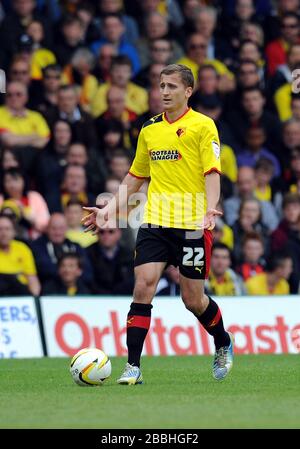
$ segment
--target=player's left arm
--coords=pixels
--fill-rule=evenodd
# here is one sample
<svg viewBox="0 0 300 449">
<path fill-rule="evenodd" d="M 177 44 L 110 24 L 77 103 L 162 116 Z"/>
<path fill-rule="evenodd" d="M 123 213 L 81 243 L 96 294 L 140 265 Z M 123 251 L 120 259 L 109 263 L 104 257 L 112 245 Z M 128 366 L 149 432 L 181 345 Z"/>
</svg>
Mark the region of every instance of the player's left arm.
<svg viewBox="0 0 300 449">
<path fill-rule="evenodd" d="M 207 204 L 206 214 L 204 215 L 203 229 L 213 229 L 215 225 L 215 218 L 222 215 L 222 213 L 216 209 L 220 196 L 220 177 L 221 173 L 220 152 L 220 143 L 217 129 L 213 120 L 210 119 L 203 125 L 200 143 L 200 147 L 203 169 L 203 174 L 205 178 L 205 189 Z"/>
<path fill-rule="evenodd" d="M 207 208 L 205 216 L 203 225 L 204 229 L 213 229 L 215 226 L 215 220 L 216 216 L 221 216 L 222 212 L 217 210 L 217 205 L 219 201 L 220 195 L 220 175 L 217 171 L 213 171 L 205 176 L 205 184 L 207 203 Z"/>
</svg>

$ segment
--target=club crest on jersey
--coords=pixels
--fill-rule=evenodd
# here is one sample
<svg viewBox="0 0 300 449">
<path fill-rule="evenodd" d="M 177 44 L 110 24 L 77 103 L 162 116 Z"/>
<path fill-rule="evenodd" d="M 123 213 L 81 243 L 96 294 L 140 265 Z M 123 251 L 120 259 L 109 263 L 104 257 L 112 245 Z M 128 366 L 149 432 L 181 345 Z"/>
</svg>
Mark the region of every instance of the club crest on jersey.
<svg viewBox="0 0 300 449">
<path fill-rule="evenodd" d="M 178 161 L 183 157 L 177 149 L 168 149 L 166 150 L 150 150 L 149 153 L 150 157 L 152 161 L 164 160 L 171 161 Z"/>
<path fill-rule="evenodd" d="M 178 128 L 176 132 L 177 136 L 179 137 L 183 136 L 186 132 L 186 128 Z"/>
<path fill-rule="evenodd" d="M 220 156 L 220 148 L 219 144 L 215 141 L 212 141 L 212 147 L 215 155 L 218 160 Z"/>
</svg>

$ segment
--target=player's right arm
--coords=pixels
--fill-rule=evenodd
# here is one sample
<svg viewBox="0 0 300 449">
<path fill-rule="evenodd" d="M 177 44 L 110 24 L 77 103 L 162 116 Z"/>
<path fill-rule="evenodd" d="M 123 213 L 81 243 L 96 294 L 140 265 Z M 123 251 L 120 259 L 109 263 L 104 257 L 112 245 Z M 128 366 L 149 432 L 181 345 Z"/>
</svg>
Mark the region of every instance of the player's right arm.
<svg viewBox="0 0 300 449">
<path fill-rule="evenodd" d="M 121 209 L 127 202 L 130 195 L 138 191 L 144 181 L 144 178 L 137 178 L 131 175 L 132 174 L 127 174 L 120 185 L 126 187 L 126 189 L 122 190 L 122 196 L 117 192 L 107 205 L 100 209 L 97 207 L 84 207 L 82 208 L 90 213 L 85 217 L 82 220 L 83 225 L 86 226 L 85 232 L 92 231 L 95 233 L 95 226 L 99 229 L 103 227 L 108 221 L 110 217 L 115 217 L 119 209 Z"/>
<path fill-rule="evenodd" d="M 126 187 L 119 190 L 109 202 L 106 206 L 100 209 L 96 207 L 84 207 L 83 209 L 89 212 L 87 216 L 83 218 L 82 223 L 86 227 L 85 232 L 92 231 L 94 233 L 108 223 L 109 218 L 116 215 L 119 209 L 121 209 L 128 201 L 130 195 L 138 191 L 150 173 L 149 162 L 149 157 L 146 143 L 145 141 L 143 129 L 142 129 L 139 136 L 135 158 L 128 173 L 122 181 L 121 186 Z M 122 195 L 119 194 L 121 190 Z"/>
</svg>

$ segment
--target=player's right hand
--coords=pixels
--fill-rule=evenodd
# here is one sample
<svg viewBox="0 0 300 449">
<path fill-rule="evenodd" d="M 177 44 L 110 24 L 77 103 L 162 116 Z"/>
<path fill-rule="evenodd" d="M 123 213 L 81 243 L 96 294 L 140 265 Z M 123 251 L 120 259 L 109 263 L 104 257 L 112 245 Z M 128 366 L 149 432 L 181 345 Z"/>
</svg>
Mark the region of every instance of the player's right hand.
<svg viewBox="0 0 300 449">
<path fill-rule="evenodd" d="M 92 234 L 95 235 L 97 234 L 106 221 L 106 216 L 107 212 L 104 207 L 102 210 L 97 207 L 83 207 L 83 209 L 89 212 L 89 214 L 82 218 L 81 222 L 86 229 L 83 231 L 86 232 L 92 231 Z"/>
</svg>

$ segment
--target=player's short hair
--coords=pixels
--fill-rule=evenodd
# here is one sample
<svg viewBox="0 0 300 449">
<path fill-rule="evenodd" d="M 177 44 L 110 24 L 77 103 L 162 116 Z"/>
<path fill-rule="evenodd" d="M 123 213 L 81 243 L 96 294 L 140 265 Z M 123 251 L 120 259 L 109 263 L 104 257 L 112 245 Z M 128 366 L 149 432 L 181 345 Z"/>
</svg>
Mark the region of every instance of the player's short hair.
<svg viewBox="0 0 300 449">
<path fill-rule="evenodd" d="M 171 64 L 167 66 L 162 70 L 160 75 L 170 75 L 174 73 L 178 73 L 180 76 L 183 83 L 186 87 L 190 87 L 194 88 L 194 79 L 192 71 L 186 66 L 181 64 Z"/>
</svg>

